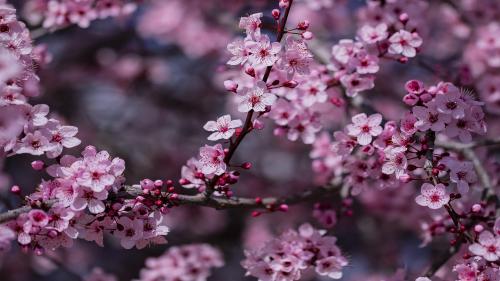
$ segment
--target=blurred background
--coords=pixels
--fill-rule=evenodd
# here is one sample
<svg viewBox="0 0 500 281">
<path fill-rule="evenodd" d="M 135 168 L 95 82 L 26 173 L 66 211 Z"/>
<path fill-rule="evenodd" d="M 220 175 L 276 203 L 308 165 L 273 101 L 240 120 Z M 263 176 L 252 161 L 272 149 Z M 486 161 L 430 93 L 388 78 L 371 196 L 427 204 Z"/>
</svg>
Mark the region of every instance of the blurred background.
<svg viewBox="0 0 500 281">
<path fill-rule="evenodd" d="M 232 75 L 225 63 L 228 58 L 225 45 L 243 33 L 237 29 L 239 17 L 262 11 L 267 19 L 278 1 L 252 0 L 210 0 L 157 0 L 144 2 L 130 16 L 95 21 L 86 29 L 72 26 L 50 33 L 40 30 L 36 17 L 26 5 L 27 1 L 14 1 L 20 18 L 31 23 L 38 37 L 34 42 L 46 45 L 53 61 L 40 71 L 42 94 L 33 103 L 46 103 L 64 120 L 79 127 L 79 136 L 84 145 L 91 144 L 125 160 L 127 182 L 135 183 L 144 178 L 161 179 L 180 179 L 180 167 L 198 152 L 199 147 L 206 143 L 207 133 L 201 129 L 205 122 L 228 112 L 243 119 L 228 98 L 222 82 Z M 42 281 L 77 280 L 97 266 L 125 281 L 137 278 L 147 258 L 159 256 L 171 246 L 202 242 L 211 244 L 223 252 L 226 266 L 214 270 L 209 280 L 249 280 L 240 264 L 244 247 L 256 247 L 277 233 L 312 219 L 313 202 L 291 207 L 287 213 L 266 214 L 254 219 L 247 210 L 220 211 L 190 206 L 173 208 L 169 216 L 171 232 L 167 237 L 169 244 L 140 250 L 123 250 L 114 239 L 106 239 L 104 249 L 93 243 L 78 240 L 72 248 L 59 250 L 40 257 L 24 253 L 16 246 L 0 258 L 0 281 Z M 415 210 L 411 191 L 374 190 L 363 194 L 354 204 L 354 217 L 344 219 L 330 232 L 338 237 L 339 245 L 351 261 L 342 280 L 386 280 L 400 268 L 419 273 L 426 265 L 427 259 L 441 249 L 433 247 L 419 248 L 420 213 Z M 422 16 L 411 17 L 424 38 L 423 58 L 409 62 L 410 66 L 391 62 L 383 63 L 374 89 L 368 92 L 375 107 L 387 118 L 398 118 L 402 111 L 403 84 L 410 78 L 436 83 L 440 74 L 449 75 L 446 69 L 439 73 L 433 65 L 443 61 L 455 70 L 467 70 L 467 62 L 461 58 L 475 30 L 458 21 L 459 15 L 444 1 L 399 1 L 402 9 Z M 268 119 L 265 130 L 247 137 L 235 156 L 236 161 L 250 161 L 253 165 L 252 169 L 244 173 L 234 191 L 237 196 L 265 196 L 289 194 L 315 185 L 309 154 L 310 146 L 273 135 L 273 123 Z M 309 45 L 320 55 L 329 54 L 331 47 L 340 39 L 354 37 L 361 23 L 377 16 L 364 10 L 367 2 L 360 0 L 297 0 L 292 9 L 289 26 L 293 26 L 303 19 L 309 19 L 315 37 Z M 29 163 L 35 158 L 20 155 L 4 161 L 0 182 L 0 192 L 6 209 L 19 203 L 7 193 L 11 185 L 16 184 L 27 190 L 33 189 L 44 176 L 29 168 Z M 322 123 L 329 133 L 344 124 L 344 109 L 338 108 Z M 474 10 L 469 15 L 477 27 L 488 20 L 485 15 L 474 17 Z M 326 198 L 322 203 L 340 204 L 339 198 Z M 301 280 L 320 280 L 313 273 Z M 68 152 L 79 154 L 79 148 Z"/>
</svg>

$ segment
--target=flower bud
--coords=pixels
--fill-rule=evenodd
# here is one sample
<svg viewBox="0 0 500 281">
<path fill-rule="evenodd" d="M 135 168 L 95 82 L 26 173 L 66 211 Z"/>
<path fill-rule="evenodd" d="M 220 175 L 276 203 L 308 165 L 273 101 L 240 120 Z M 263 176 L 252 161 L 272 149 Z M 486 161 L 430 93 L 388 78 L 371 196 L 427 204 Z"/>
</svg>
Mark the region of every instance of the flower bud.
<svg viewBox="0 0 500 281">
<path fill-rule="evenodd" d="M 306 30 L 308 29 L 310 24 L 308 20 L 304 20 L 300 22 L 299 23 L 297 26 L 298 29 L 301 30 Z"/>
<path fill-rule="evenodd" d="M 280 18 L 280 10 L 278 9 L 273 9 L 271 13 L 274 19 L 277 20 Z"/>
<path fill-rule="evenodd" d="M 34 160 L 36 161 L 31 162 L 31 165 L 34 170 L 39 171 L 43 169 L 45 165 L 43 161 L 38 160 Z"/>
<path fill-rule="evenodd" d="M 226 80 L 225 79 L 224 84 L 225 89 L 231 92 L 232 92 L 236 93 L 238 86 L 239 85 L 235 82 L 231 80 Z"/>
<path fill-rule="evenodd" d="M 313 37 L 313 33 L 309 31 L 307 31 L 301 34 L 301 35 L 304 40 L 311 40 Z"/>
</svg>

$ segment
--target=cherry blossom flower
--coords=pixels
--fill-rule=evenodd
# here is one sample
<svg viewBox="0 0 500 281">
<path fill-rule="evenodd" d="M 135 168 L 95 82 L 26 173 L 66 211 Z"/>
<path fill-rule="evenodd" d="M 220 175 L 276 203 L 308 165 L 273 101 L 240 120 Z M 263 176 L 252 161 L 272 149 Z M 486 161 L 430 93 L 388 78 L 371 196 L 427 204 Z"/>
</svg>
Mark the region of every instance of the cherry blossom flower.
<svg viewBox="0 0 500 281">
<path fill-rule="evenodd" d="M 219 175 L 223 174 L 226 170 L 227 167 L 224 161 L 225 154 L 223 148 L 221 144 L 217 144 L 213 146 L 206 145 L 200 149 L 200 157 L 199 162 L 201 167 L 200 168 L 201 172 L 206 175 L 212 174 Z"/>
<path fill-rule="evenodd" d="M 243 65 L 248 59 L 249 55 L 249 51 L 246 46 L 244 41 L 241 39 L 236 39 L 236 40 L 232 42 L 227 45 L 227 49 L 231 54 L 232 55 L 227 64 L 232 65 Z"/>
<path fill-rule="evenodd" d="M 429 183 L 424 183 L 421 188 L 421 195 L 418 195 L 415 200 L 417 204 L 428 207 L 431 209 L 438 209 L 442 207 L 449 202 L 450 196 L 447 194 L 445 186 L 442 184 L 433 185 Z"/>
<path fill-rule="evenodd" d="M 143 235 L 143 228 L 144 230 L 143 220 L 137 219 L 131 219 L 127 217 L 121 217 L 117 222 L 117 228 L 118 232 L 117 236 L 121 239 L 120 244 L 126 249 L 130 249 L 135 246 L 137 241 L 141 239 Z"/>
<path fill-rule="evenodd" d="M 261 37 L 260 36 L 259 41 L 253 42 L 255 41 L 247 41 L 246 46 L 250 52 L 249 59 L 250 63 L 254 66 L 272 66 L 278 59 L 278 55 L 281 50 L 281 44 L 277 42 L 271 43 L 269 38 L 265 35 Z"/>
<path fill-rule="evenodd" d="M 355 73 L 354 74 L 346 75 L 341 78 L 341 82 L 346 88 L 346 93 L 349 97 L 353 97 L 357 95 L 359 92 L 370 89 L 374 87 L 374 78 L 370 76 L 361 76 Z"/>
<path fill-rule="evenodd" d="M 140 272 L 139 281 L 172 280 L 193 280 L 206 281 L 211 274 L 211 269 L 220 267 L 224 265 L 222 254 L 218 249 L 206 244 L 191 244 L 180 246 L 170 247 L 163 255 L 157 258 L 150 258 L 146 260 L 146 266 Z"/>
<path fill-rule="evenodd" d="M 239 28 L 244 29 L 245 29 L 246 32 L 248 36 L 250 36 L 254 38 L 259 38 L 260 36 L 261 18 L 263 15 L 263 13 L 255 13 L 246 17 L 241 17 L 239 24 Z"/>
<path fill-rule="evenodd" d="M 473 244 L 469 246 L 469 251 L 476 256 L 480 256 L 487 260 L 492 262 L 497 261 L 500 257 L 500 237 L 494 235 L 488 231 L 482 231 L 478 238 L 478 242 Z"/>
<path fill-rule="evenodd" d="M 204 129 L 210 132 L 214 132 L 208 138 L 208 140 L 215 141 L 221 139 L 228 139 L 232 137 L 235 133 L 235 129 L 242 126 L 242 121 L 238 119 L 232 121 L 230 115 L 225 115 L 220 117 L 215 121 L 209 121 L 204 125 Z"/>
<path fill-rule="evenodd" d="M 380 125 L 382 121 L 382 116 L 378 113 L 370 115 L 368 118 L 363 112 L 352 117 L 353 124 L 350 124 L 346 127 L 349 135 L 357 138 L 357 142 L 361 145 L 366 145 L 371 143 L 372 137 L 376 137 L 382 133 L 382 128 Z"/>
<path fill-rule="evenodd" d="M 408 161 L 405 154 L 406 148 L 402 147 L 389 147 L 384 150 L 387 160 L 382 167 L 382 172 L 389 175 L 394 173 L 398 179 L 406 172 L 407 165 Z"/>
<path fill-rule="evenodd" d="M 401 54 L 406 57 L 415 57 L 416 53 L 416 49 L 422 45 L 422 40 L 420 36 L 416 33 L 411 33 L 405 30 L 400 30 L 393 34 L 389 39 L 390 44 L 389 49 L 389 53 L 394 54 Z"/>
<path fill-rule="evenodd" d="M 363 41 L 369 44 L 373 44 L 377 42 L 381 41 L 387 38 L 388 35 L 387 30 L 387 26 L 385 23 L 381 23 L 374 27 L 369 25 L 365 25 L 360 28 L 358 34 Z"/>
<path fill-rule="evenodd" d="M 266 106 L 272 106 L 276 100 L 276 96 L 268 92 L 267 86 L 264 81 L 259 81 L 251 88 L 245 88 L 237 94 L 237 100 L 239 104 L 238 111 L 243 112 L 247 112 L 251 110 L 258 112 L 262 112 L 266 110 Z"/>
<path fill-rule="evenodd" d="M 437 132 L 443 131 L 445 129 L 445 125 L 451 121 L 451 116 L 440 113 L 433 107 L 416 106 L 411 109 L 413 113 L 418 120 L 415 122 L 415 126 L 421 131 L 425 131 L 430 130 Z"/>
<path fill-rule="evenodd" d="M 43 155 L 49 148 L 49 141 L 40 131 L 36 131 L 33 133 L 28 133 L 21 141 L 21 143 L 16 146 L 15 150 L 17 154 L 21 154 L 26 153 L 34 155 Z"/>
<path fill-rule="evenodd" d="M 467 161 L 468 162 L 462 162 L 454 161 L 449 165 L 450 171 L 450 180 L 457 184 L 458 191 L 461 193 L 467 193 L 469 189 L 469 184 L 473 184 L 477 181 L 477 177 L 472 163 Z"/>
</svg>

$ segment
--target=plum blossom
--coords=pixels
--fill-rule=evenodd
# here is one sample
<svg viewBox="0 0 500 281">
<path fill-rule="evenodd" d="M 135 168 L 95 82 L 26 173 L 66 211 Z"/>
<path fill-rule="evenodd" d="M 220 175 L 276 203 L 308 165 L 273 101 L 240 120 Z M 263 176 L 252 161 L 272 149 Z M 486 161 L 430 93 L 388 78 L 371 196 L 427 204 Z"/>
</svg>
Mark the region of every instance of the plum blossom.
<svg viewBox="0 0 500 281">
<path fill-rule="evenodd" d="M 417 120 L 414 125 L 421 131 L 425 131 L 430 130 L 437 132 L 443 131 L 447 123 L 451 122 L 451 116 L 444 114 L 438 112 L 435 107 L 430 107 L 416 106 L 411 109 Z"/>
<path fill-rule="evenodd" d="M 263 15 L 263 13 L 255 13 L 246 17 L 241 17 L 240 20 L 239 24 L 239 28 L 244 29 L 248 36 L 250 36 L 256 38 L 260 37 L 261 18 Z"/>
<path fill-rule="evenodd" d="M 276 100 L 276 96 L 268 92 L 266 83 L 262 81 L 258 81 L 252 88 L 245 88 L 237 94 L 237 100 L 239 104 L 238 111 L 243 112 L 247 112 L 251 110 L 258 112 L 262 112 L 266 110 L 266 106 L 272 106 Z"/>
<path fill-rule="evenodd" d="M 433 185 L 429 183 L 424 183 L 421 188 L 421 194 L 417 196 L 415 200 L 417 204 L 428 207 L 431 209 L 438 209 L 442 207 L 449 202 L 450 197 L 446 190 L 445 186 L 442 184 Z"/>
<path fill-rule="evenodd" d="M 187 245 L 171 247 L 161 256 L 157 258 L 148 258 L 144 267 L 140 272 L 140 277 L 135 281 L 177 280 L 191 280 L 206 281 L 211 274 L 211 269 L 220 267 L 224 265 L 222 254 L 219 250 L 207 244 L 190 244 Z"/>
<path fill-rule="evenodd" d="M 410 58 L 415 57 L 416 53 L 416 49 L 422 45 L 422 40 L 420 36 L 416 33 L 411 33 L 405 30 L 400 30 L 393 34 L 389 39 L 390 44 L 389 49 L 389 53 L 394 54 L 401 54 L 406 57 Z"/>
<path fill-rule="evenodd" d="M 224 161 L 225 155 L 224 150 L 221 144 L 217 144 L 213 146 L 206 145 L 200 148 L 200 157 L 199 162 L 200 166 L 200 170 L 203 174 L 207 175 L 212 174 L 219 175 L 223 174 L 226 170 L 227 166 Z"/>
<path fill-rule="evenodd" d="M 374 87 L 374 77 L 370 76 L 361 76 L 356 73 L 348 75 L 342 76 L 340 82 L 341 80 L 342 85 L 344 85 L 346 89 L 346 93 L 349 97 L 353 97 L 357 95 L 359 92 L 370 89 Z"/>
<path fill-rule="evenodd" d="M 250 41 L 246 42 L 246 46 L 250 52 L 249 61 L 254 67 L 259 66 L 272 66 L 278 59 L 278 55 L 281 49 L 281 44 L 277 42 L 271 43 L 268 36 L 265 35 L 261 37 L 260 36 L 259 41 L 253 42 L 255 41 Z"/>
<path fill-rule="evenodd" d="M 131 219 L 127 217 L 121 217 L 117 222 L 117 228 L 118 232 L 117 236 L 121 239 L 120 244 L 126 249 L 130 249 L 134 247 L 138 241 L 142 238 L 143 234 L 144 224 L 143 220 L 137 219 Z"/>
<path fill-rule="evenodd" d="M 374 27 L 369 25 L 365 25 L 360 28 L 358 34 L 361 39 L 365 42 L 369 44 L 373 44 L 375 43 L 386 39 L 388 35 L 387 30 L 387 25 L 384 23 L 380 23 Z"/>
<path fill-rule="evenodd" d="M 298 231 L 289 230 L 267 242 L 263 247 L 245 252 L 246 259 L 242 262 L 242 266 L 247 270 L 247 274 L 251 275 L 261 280 L 268 280 L 270 281 L 281 280 L 285 281 L 300 280 L 303 271 L 310 267 L 314 267 L 315 271 L 320 275 L 324 275 L 334 279 L 338 279 L 342 278 L 342 269 L 348 264 L 347 260 L 342 254 L 336 243 L 336 238 L 331 236 L 324 236 L 317 230 L 308 224 L 301 225 Z"/>
<path fill-rule="evenodd" d="M 483 231 L 479 236 L 477 242 L 469 246 L 469 251 L 474 255 L 482 257 L 486 260 L 492 262 L 496 261 L 500 259 L 500 236 L 494 235 L 488 231 Z"/>
<path fill-rule="evenodd" d="M 249 55 L 249 51 L 246 46 L 244 41 L 240 38 L 239 38 L 234 41 L 230 43 L 227 45 L 227 49 L 231 54 L 232 55 L 227 64 L 232 65 L 241 65 L 245 63 L 248 59 Z"/>
<path fill-rule="evenodd" d="M 405 154 L 406 148 L 402 147 L 389 147 L 384 150 L 387 159 L 385 163 L 383 164 L 382 169 L 382 173 L 390 175 L 391 174 L 395 174 L 396 178 L 400 178 L 406 171 L 408 161 Z"/>
<path fill-rule="evenodd" d="M 242 121 L 239 119 L 231 120 L 231 115 L 225 115 L 220 117 L 215 121 L 208 121 L 203 127 L 206 131 L 213 132 L 208 138 L 208 140 L 215 141 L 221 139 L 227 139 L 231 138 L 234 134 L 236 128 L 242 127 Z"/>
<path fill-rule="evenodd" d="M 367 145 L 371 143 L 372 137 L 376 137 L 382 133 L 382 128 L 380 125 L 382 121 L 382 116 L 378 113 L 370 115 L 368 118 L 365 113 L 361 113 L 352 117 L 352 124 L 347 125 L 346 129 L 347 129 L 349 135 L 357 138 L 357 142 L 361 145 Z"/>
<path fill-rule="evenodd" d="M 469 185 L 474 183 L 478 180 L 472 163 L 468 161 L 460 162 L 454 161 L 449 164 L 450 172 L 450 180 L 457 184 L 458 191 L 461 193 L 467 193 L 469 189 Z"/>
</svg>

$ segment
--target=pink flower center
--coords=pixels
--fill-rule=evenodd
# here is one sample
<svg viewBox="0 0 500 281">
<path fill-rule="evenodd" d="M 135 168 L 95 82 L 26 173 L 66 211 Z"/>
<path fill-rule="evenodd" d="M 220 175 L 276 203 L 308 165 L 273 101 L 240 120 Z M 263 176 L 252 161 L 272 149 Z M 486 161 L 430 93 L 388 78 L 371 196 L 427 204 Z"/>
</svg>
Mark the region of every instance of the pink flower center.
<svg viewBox="0 0 500 281">
<path fill-rule="evenodd" d="M 430 196 L 431 203 L 432 202 L 439 202 L 441 197 L 437 194 L 434 194 Z"/>
<path fill-rule="evenodd" d="M 487 248 L 488 252 L 494 253 L 498 250 L 497 249 L 495 245 L 491 245 Z"/>
<path fill-rule="evenodd" d="M 366 133 L 370 132 L 370 127 L 367 125 L 365 125 L 361 128 L 362 132 Z"/>
</svg>

